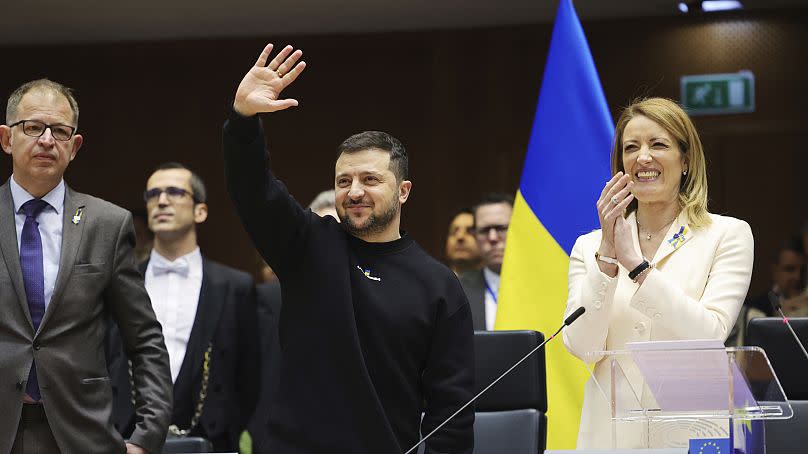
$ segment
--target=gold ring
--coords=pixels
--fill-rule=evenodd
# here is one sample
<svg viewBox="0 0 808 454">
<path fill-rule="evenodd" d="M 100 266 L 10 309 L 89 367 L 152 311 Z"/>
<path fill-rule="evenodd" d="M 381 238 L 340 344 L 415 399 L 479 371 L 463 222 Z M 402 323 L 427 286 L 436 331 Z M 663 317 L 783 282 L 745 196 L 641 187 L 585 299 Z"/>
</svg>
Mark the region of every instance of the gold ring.
<svg viewBox="0 0 808 454">
<path fill-rule="evenodd" d="M 277 73 L 278 77 L 281 78 L 284 76 L 283 73 L 278 70 Z"/>
</svg>

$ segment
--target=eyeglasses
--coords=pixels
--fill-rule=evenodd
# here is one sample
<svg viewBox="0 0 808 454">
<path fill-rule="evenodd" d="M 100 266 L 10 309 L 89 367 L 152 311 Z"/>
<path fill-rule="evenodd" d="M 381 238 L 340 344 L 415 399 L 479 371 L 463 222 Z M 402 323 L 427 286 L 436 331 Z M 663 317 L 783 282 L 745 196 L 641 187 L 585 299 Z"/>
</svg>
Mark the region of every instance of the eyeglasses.
<svg viewBox="0 0 808 454">
<path fill-rule="evenodd" d="M 192 193 L 182 188 L 171 186 L 163 188 L 154 188 L 144 191 L 144 201 L 148 202 L 152 199 L 159 199 L 162 194 L 166 193 L 168 199 L 173 202 L 178 201 L 188 194 L 195 202 L 197 202 Z"/>
<path fill-rule="evenodd" d="M 22 120 L 8 126 L 11 128 L 22 124 L 23 133 L 28 136 L 37 138 L 42 136 L 48 128 L 51 130 L 51 134 L 54 139 L 61 141 L 69 141 L 74 134 L 77 128 L 71 126 L 59 124 L 48 124 L 35 120 Z"/>
<path fill-rule="evenodd" d="M 480 239 L 484 239 L 489 237 L 492 230 L 496 233 L 496 236 L 500 239 L 505 238 L 509 227 L 509 225 L 492 225 L 484 227 L 477 227 L 473 229 L 474 234 Z"/>
</svg>

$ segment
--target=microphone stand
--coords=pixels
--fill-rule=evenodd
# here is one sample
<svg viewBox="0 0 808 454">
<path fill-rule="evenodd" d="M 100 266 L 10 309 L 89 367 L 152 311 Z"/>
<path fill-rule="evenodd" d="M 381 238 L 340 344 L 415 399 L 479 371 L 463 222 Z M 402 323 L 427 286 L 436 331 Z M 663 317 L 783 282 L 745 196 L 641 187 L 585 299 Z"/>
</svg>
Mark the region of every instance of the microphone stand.
<svg viewBox="0 0 808 454">
<path fill-rule="evenodd" d="M 533 354 L 558 335 L 564 327 L 568 326 L 585 312 L 585 307 L 580 307 L 568 317 L 567 317 L 561 327 L 552 335 L 529 352 L 471 399 L 445 420 L 417 443 L 408 450 L 405 454 L 410 454 L 446 424 L 470 405 L 508 374 Z"/>
<path fill-rule="evenodd" d="M 791 325 L 789 321 L 787 316 L 783 313 L 779 299 L 772 290 L 768 294 L 770 302 L 775 311 L 781 315 L 783 322 L 788 328 L 795 340 L 797 344 L 800 348 L 807 359 L 808 359 L 808 352 Z"/>
</svg>

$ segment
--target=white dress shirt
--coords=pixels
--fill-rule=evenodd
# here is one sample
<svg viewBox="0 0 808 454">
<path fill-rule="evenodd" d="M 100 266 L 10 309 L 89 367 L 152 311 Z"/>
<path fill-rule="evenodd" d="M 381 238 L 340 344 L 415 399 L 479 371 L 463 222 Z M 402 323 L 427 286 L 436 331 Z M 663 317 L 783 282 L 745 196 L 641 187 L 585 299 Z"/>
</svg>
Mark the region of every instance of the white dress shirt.
<svg viewBox="0 0 808 454">
<path fill-rule="evenodd" d="M 497 302 L 500 283 L 500 275 L 492 271 L 487 268 L 483 268 L 485 288 L 485 308 L 486 330 L 494 330 L 497 308 Z"/>
<path fill-rule="evenodd" d="M 65 190 L 65 185 L 63 179 L 52 190 L 41 198 L 49 204 L 37 217 L 42 244 L 44 280 L 44 297 L 46 311 L 52 298 L 59 268 L 62 237 Z M 12 176 L 10 186 L 15 213 L 15 218 L 18 252 L 21 246 L 21 233 L 27 216 L 20 211 L 23 204 L 30 200 L 35 198 L 18 184 Z"/>
<path fill-rule="evenodd" d="M 171 262 L 153 249 L 145 275 L 145 287 L 150 297 L 156 317 L 162 326 L 165 341 L 169 356 L 172 381 L 176 382 L 183 362 L 196 314 L 202 282 L 203 270 L 200 250 L 198 247 L 193 251 Z"/>
</svg>

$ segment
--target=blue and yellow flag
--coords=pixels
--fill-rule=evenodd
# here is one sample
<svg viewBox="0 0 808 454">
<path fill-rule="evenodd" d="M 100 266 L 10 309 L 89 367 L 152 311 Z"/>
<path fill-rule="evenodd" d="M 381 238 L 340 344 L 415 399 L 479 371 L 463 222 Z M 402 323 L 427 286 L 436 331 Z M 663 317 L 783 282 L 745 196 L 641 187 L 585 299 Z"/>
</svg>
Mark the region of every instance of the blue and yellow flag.
<svg viewBox="0 0 808 454">
<path fill-rule="evenodd" d="M 613 124 L 583 30 L 570 0 L 561 0 L 556 17 L 529 145 L 507 239 L 495 329 L 533 329 L 549 335 L 562 323 L 567 294 L 569 255 L 577 237 L 599 227 L 595 203 L 609 177 L 609 156 L 613 130 Z M 584 387 L 588 374 L 584 364 L 566 351 L 559 338 L 547 346 L 548 423 L 548 449 L 575 449 Z"/>
</svg>

